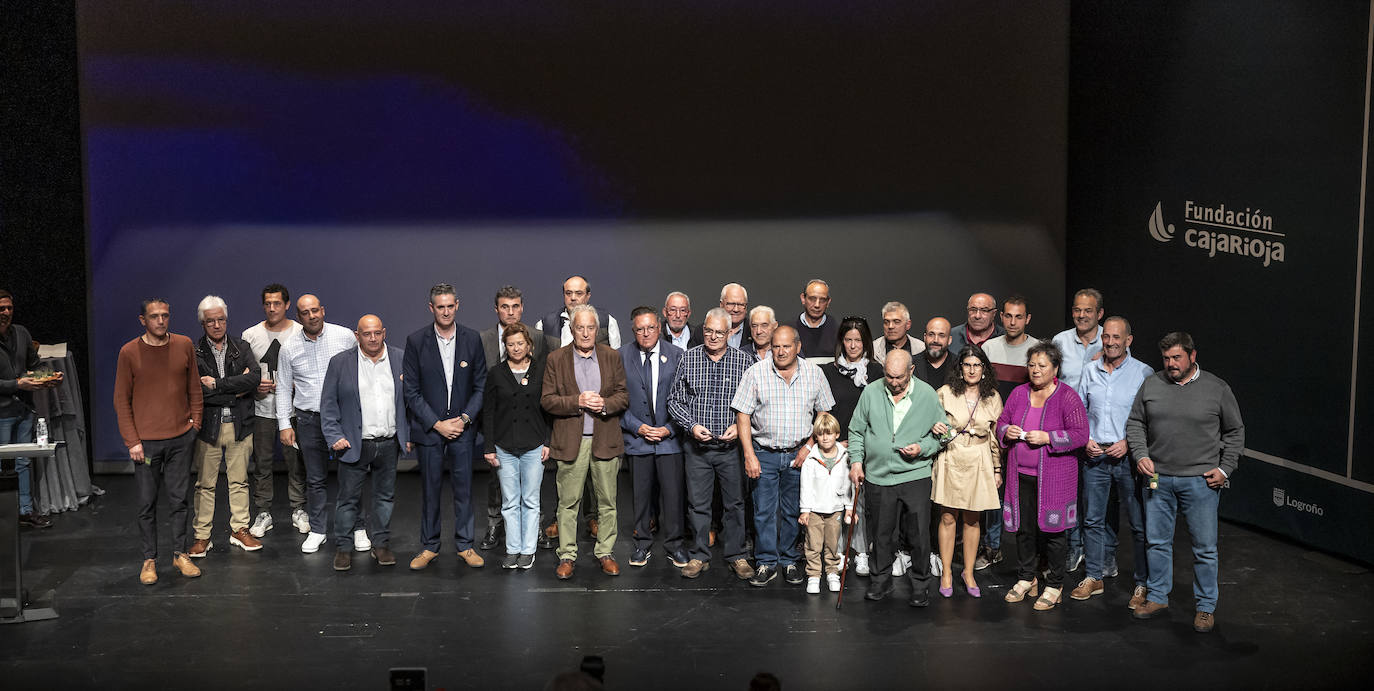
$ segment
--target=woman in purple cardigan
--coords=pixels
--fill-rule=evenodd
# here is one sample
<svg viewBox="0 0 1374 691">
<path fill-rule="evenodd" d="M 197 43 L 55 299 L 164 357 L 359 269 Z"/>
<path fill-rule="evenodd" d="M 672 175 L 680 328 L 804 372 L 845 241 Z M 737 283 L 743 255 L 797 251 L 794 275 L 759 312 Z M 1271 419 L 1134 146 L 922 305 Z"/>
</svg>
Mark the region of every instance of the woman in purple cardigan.
<svg viewBox="0 0 1374 691">
<path fill-rule="evenodd" d="M 1036 596 L 1039 583 L 1036 577 L 1037 560 L 1043 549 L 1050 565 L 1044 592 L 1035 603 L 1034 610 L 1049 610 L 1061 601 L 1067 550 L 1066 530 L 1078 525 L 1077 498 L 1078 450 L 1088 442 L 1089 428 L 1085 408 L 1078 394 L 1067 384 L 1056 379 L 1063 355 L 1055 344 L 1045 341 L 1028 349 L 1029 382 L 1013 389 L 997 422 L 997 436 L 1006 452 L 1008 473 L 1003 504 L 1005 530 L 1016 534 L 1019 580 L 1004 598 L 1009 602 L 1020 602 L 1027 595 Z"/>
</svg>

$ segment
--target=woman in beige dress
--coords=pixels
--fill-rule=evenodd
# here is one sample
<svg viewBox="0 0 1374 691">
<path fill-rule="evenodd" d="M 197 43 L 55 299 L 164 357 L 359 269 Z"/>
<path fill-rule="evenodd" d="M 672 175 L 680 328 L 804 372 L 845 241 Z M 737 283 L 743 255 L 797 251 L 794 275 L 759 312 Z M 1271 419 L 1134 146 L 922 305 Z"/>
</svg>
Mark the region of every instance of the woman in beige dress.
<svg viewBox="0 0 1374 691">
<path fill-rule="evenodd" d="M 942 563 L 940 594 L 947 598 L 953 595 L 951 564 L 954 550 L 956 523 L 962 523 L 964 556 L 963 580 L 968 594 L 973 597 L 981 597 L 973 567 L 979 541 L 979 519 L 982 511 L 1000 507 L 999 490 L 1002 484 L 1001 455 L 993 431 L 1004 406 L 997 391 L 995 372 L 986 354 L 977 346 L 969 345 L 958 354 L 958 368 L 936 393 L 946 414 L 946 420 L 933 426 L 931 431 L 947 440 L 933 467 L 932 500 L 941 507 L 937 542 Z"/>
</svg>

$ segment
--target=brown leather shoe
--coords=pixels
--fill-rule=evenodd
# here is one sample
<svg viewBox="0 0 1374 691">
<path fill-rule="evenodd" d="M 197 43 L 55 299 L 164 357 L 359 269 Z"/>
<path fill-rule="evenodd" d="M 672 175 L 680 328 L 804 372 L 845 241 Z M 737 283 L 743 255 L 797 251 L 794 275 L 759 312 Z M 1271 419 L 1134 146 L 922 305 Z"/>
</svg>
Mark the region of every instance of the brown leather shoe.
<svg viewBox="0 0 1374 691">
<path fill-rule="evenodd" d="M 336 551 L 335 557 L 333 561 L 333 568 L 337 571 L 346 571 L 351 569 L 352 556 L 350 551 L 341 549 Z"/>
<path fill-rule="evenodd" d="M 1168 605 L 1146 600 L 1135 608 L 1133 612 L 1133 617 L 1139 619 L 1148 619 L 1167 609 Z"/>
<path fill-rule="evenodd" d="M 262 543 L 250 533 L 247 527 L 243 527 L 231 534 L 230 541 L 231 545 L 239 547 L 246 551 L 257 551 L 262 549 Z"/>
<path fill-rule="evenodd" d="M 567 580 L 571 578 L 574 572 L 575 565 L 572 559 L 561 559 L 558 564 L 555 572 L 557 577 L 561 580 Z"/>
<path fill-rule="evenodd" d="M 602 572 L 607 575 L 612 576 L 616 576 L 620 575 L 620 568 L 614 559 L 611 556 L 599 557 Z"/>
<path fill-rule="evenodd" d="M 396 561 L 395 555 L 386 545 L 381 546 L 374 546 L 370 554 L 376 559 L 379 565 L 386 566 L 395 565 Z"/>
<path fill-rule="evenodd" d="M 192 544 L 186 555 L 192 558 L 202 558 L 206 556 L 208 552 L 213 546 L 212 540 L 207 539 L 197 539 Z"/>
<path fill-rule="evenodd" d="M 588 532 L 591 538 L 597 538 L 599 531 L 599 521 L 595 518 L 590 518 L 588 521 Z"/>
<path fill-rule="evenodd" d="M 1215 618 L 1214 613 L 1197 611 L 1195 615 L 1193 626 L 1195 632 L 1202 633 L 1210 633 L 1213 629 L 1215 625 Z"/>
<path fill-rule="evenodd" d="M 158 579 L 156 568 L 156 561 L 153 559 L 145 559 L 141 568 L 140 575 L 140 582 L 145 585 L 151 585 L 156 583 Z"/>
<path fill-rule="evenodd" d="M 481 568 L 485 563 L 485 559 L 474 550 L 470 548 L 457 554 L 469 567 L 476 568 Z"/>
<path fill-rule="evenodd" d="M 755 573 L 754 569 L 745 558 L 740 558 L 735 560 L 731 564 L 731 569 L 740 580 L 748 580 L 754 577 Z"/>
<path fill-rule="evenodd" d="M 201 571 L 190 559 L 186 553 L 177 553 L 174 559 L 174 565 L 180 572 L 183 576 L 192 578 L 201 576 Z"/>
<path fill-rule="evenodd" d="M 1095 595 L 1099 595 L 1104 592 L 1103 581 L 1089 577 L 1084 577 L 1069 595 L 1073 600 L 1086 600 Z"/>
<path fill-rule="evenodd" d="M 428 566 L 430 562 L 438 556 L 436 552 L 425 549 L 411 560 L 410 565 L 410 570 L 422 570 Z"/>
<path fill-rule="evenodd" d="M 704 571 L 709 569 L 709 562 L 705 562 L 699 559 L 690 559 L 687 565 L 681 570 L 681 575 L 686 578 L 696 578 Z"/>
<path fill-rule="evenodd" d="M 556 522 L 551 524 L 545 528 L 544 533 L 545 537 L 552 539 L 558 537 L 559 532 L 558 528 L 558 524 Z"/>
<path fill-rule="evenodd" d="M 1147 590 L 1144 586 L 1138 585 L 1134 587 L 1133 594 L 1128 603 L 1128 609 L 1134 610 L 1146 600 Z"/>
</svg>

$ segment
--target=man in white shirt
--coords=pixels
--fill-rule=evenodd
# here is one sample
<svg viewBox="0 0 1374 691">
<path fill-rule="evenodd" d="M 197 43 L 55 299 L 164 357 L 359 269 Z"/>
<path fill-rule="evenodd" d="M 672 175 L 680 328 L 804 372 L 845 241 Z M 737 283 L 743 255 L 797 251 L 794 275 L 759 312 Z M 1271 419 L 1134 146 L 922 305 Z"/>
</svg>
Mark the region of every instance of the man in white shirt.
<svg viewBox="0 0 1374 691">
<path fill-rule="evenodd" d="M 300 323 L 285 317 L 290 299 L 287 287 L 274 283 L 263 288 L 261 295 L 265 319 L 243 331 L 241 338 L 248 343 L 262 373 L 255 395 L 254 412 L 254 467 L 252 480 L 256 517 L 248 532 L 259 539 L 274 527 L 271 510 L 274 497 L 273 460 L 278 441 L 276 413 L 276 388 L 280 343 L 301 333 Z M 291 521 L 301 534 L 309 533 L 309 521 L 305 510 L 305 468 L 296 448 L 282 445 L 282 454 L 288 473 L 288 500 L 292 510 Z"/>
<path fill-rule="evenodd" d="M 330 450 L 324 440 L 320 412 L 320 396 L 327 367 L 331 357 L 357 344 L 353 333 L 344 327 L 325 322 L 325 311 L 317 296 L 306 294 L 297 299 L 297 315 L 302 327 L 300 333 L 283 341 L 278 360 L 278 380 L 282 387 L 275 404 L 280 440 L 284 446 L 298 446 L 305 466 L 306 509 L 310 530 L 300 549 L 305 553 L 315 553 L 327 538 L 326 487 Z M 361 521 L 355 528 L 359 548 L 370 548 Z"/>
<path fill-rule="evenodd" d="M 394 503 L 397 460 L 402 449 L 410 449 L 402 378 L 404 350 L 385 344 L 386 331 L 381 319 L 374 315 L 366 315 L 359 320 L 355 334 L 358 345 L 331 358 L 325 377 L 321 399 L 322 428 L 325 440 L 338 458 L 338 492 L 335 510 L 336 551 L 334 569 L 342 572 L 351 568 L 352 550 L 358 547 L 351 527 L 357 522 L 364 478 L 372 473 L 371 554 L 383 566 L 395 565 L 395 557 L 389 546 L 389 525 Z"/>
</svg>

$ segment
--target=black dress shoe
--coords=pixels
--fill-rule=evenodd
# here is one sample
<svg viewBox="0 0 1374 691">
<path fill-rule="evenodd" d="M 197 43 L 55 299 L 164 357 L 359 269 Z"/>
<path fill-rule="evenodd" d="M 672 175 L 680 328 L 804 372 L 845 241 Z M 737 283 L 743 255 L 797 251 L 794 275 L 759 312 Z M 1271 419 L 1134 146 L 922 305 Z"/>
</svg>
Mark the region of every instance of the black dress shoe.
<svg viewBox="0 0 1374 691">
<path fill-rule="evenodd" d="M 927 589 L 922 589 L 919 591 L 914 593 L 908 600 L 908 605 L 915 607 L 927 607 L 930 603 L 929 594 Z"/>
<path fill-rule="evenodd" d="M 494 548 L 498 543 L 498 533 L 499 527 L 495 525 L 489 526 L 484 536 L 479 543 L 478 548 L 485 551 Z"/>
<path fill-rule="evenodd" d="M 894 583 L 890 579 L 884 584 L 879 584 L 875 583 L 871 584 L 864 597 L 868 600 L 873 601 L 878 601 L 883 599 L 887 596 L 892 593 L 895 587 Z"/>
<path fill-rule="evenodd" d="M 538 549 L 552 549 L 557 546 L 557 538 L 552 538 L 548 536 L 541 530 L 536 540 Z"/>
<path fill-rule="evenodd" d="M 33 513 L 19 515 L 19 525 L 23 527 L 34 528 L 48 528 L 53 525 L 52 521 L 44 515 Z"/>
</svg>

